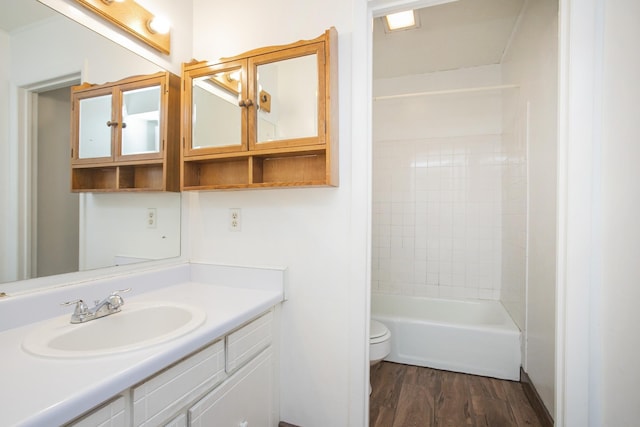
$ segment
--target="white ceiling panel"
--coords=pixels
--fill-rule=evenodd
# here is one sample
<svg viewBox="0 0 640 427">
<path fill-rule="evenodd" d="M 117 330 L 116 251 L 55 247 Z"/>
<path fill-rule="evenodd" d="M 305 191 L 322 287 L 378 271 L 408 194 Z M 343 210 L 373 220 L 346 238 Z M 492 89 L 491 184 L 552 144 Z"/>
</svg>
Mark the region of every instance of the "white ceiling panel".
<svg viewBox="0 0 640 427">
<path fill-rule="evenodd" d="M 453 2 L 419 9 L 420 28 L 386 34 L 382 18 L 376 18 L 374 22 L 373 55 L 373 78 L 387 78 L 500 63 L 503 53 L 507 47 L 525 0 L 461 0 Z"/>
</svg>

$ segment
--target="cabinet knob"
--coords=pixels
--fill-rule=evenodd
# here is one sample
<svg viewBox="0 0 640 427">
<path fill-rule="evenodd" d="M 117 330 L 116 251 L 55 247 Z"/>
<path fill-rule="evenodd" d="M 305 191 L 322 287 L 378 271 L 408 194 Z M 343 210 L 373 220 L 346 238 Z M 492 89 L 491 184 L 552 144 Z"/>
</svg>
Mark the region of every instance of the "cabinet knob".
<svg viewBox="0 0 640 427">
<path fill-rule="evenodd" d="M 247 99 L 245 100 L 240 100 L 239 102 L 239 106 L 242 107 L 249 107 L 253 105 L 253 101 L 251 99 Z"/>
</svg>

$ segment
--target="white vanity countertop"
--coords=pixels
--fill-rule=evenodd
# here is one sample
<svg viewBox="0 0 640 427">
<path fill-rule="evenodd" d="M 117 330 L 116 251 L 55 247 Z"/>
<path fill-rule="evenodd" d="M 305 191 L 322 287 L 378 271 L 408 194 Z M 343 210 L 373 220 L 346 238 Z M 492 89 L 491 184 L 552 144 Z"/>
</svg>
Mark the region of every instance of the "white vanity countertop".
<svg viewBox="0 0 640 427">
<path fill-rule="evenodd" d="M 190 333 L 172 340 L 140 350 L 106 356 L 78 359 L 58 359 L 35 356 L 24 351 L 21 344 L 24 337 L 42 322 L 34 323 L 0 332 L 1 385 L 0 390 L 0 417 L 2 426 L 51 426 L 65 423 L 218 338 L 283 301 L 283 290 L 261 289 L 219 285 L 194 281 L 188 281 L 127 298 L 126 293 L 124 311 L 128 302 L 167 301 L 191 305 L 205 310 L 207 317 L 205 323 Z"/>
</svg>

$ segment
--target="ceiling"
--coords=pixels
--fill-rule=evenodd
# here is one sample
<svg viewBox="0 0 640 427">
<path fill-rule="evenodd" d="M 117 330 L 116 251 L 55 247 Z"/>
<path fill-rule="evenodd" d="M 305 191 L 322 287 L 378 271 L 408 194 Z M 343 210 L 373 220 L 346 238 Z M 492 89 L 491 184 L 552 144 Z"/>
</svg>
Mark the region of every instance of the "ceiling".
<svg viewBox="0 0 640 427">
<path fill-rule="evenodd" d="M 387 78 L 500 63 L 516 25 L 525 0 L 460 0 L 418 10 L 420 24 L 420 28 L 386 34 L 382 18 L 375 19 L 374 24 L 373 49 L 373 78 Z"/>
<path fill-rule="evenodd" d="M 35 0 L 0 0 L 0 29 L 8 33 L 11 32 L 40 20 L 46 19 L 57 14 L 56 12 Z"/>
<path fill-rule="evenodd" d="M 386 34 L 381 17 L 374 20 L 373 52 L 373 78 L 386 78 L 500 63 L 503 53 L 507 47 L 525 0 L 460 0 L 417 10 L 421 28 Z M 0 0 L 0 30 L 11 32 L 40 20 L 56 15 L 54 11 L 35 0 Z"/>
</svg>

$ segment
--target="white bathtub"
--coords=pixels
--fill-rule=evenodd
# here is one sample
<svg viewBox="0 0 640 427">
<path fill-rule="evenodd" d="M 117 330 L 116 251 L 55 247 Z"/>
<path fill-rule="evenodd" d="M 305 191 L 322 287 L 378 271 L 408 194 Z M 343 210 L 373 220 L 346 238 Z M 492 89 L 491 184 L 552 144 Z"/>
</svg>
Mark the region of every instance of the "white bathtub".
<svg viewBox="0 0 640 427">
<path fill-rule="evenodd" d="M 385 360 L 401 363 L 512 380 L 519 380 L 521 359 L 520 331 L 499 301 L 477 300 L 452 300 L 380 294 L 372 294 L 372 318 L 384 323 L 391 332 L 391 353 Z"/>
</svg>

